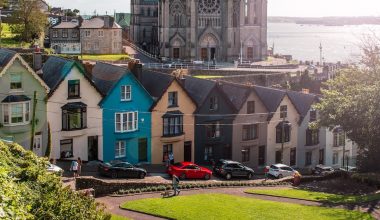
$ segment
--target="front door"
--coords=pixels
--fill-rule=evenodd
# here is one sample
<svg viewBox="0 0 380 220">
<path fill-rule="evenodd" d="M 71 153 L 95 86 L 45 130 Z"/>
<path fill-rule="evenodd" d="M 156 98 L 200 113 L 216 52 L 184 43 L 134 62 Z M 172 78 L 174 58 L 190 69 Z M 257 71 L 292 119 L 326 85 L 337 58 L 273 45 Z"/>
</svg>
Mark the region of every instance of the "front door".
<svg viewBox="0 0 380 220">
<path fill-rule="evenodd" d="M 216 52 L 216 48 L 211 48 L 210 51 L 210 59 L 213 60 L 215 59 Z"/>
<path fill-rule="evenodd" d="M 207 48 L 201 48 L 201 60 L 205 60 L 208 61 L 208 53 Z"/>
<path fill-rule="evenodd" d="M 143 138 L 138 140 L 138 152 L 139 162 L 148 162 L 148 157 L 147 152 L 148 154 L 147 143 L 147 139 L 145 138 Z"/>
<path fill-rule="evenodd" d="M 89 136 L 88 139 L 88 161 L 98 160 L 98 136 Z"/>
<path fill-rule="evenodd" d="M 193 161 L 192 160 L 192 142 L 190 141 L 188 141 L 184 143 L 184 161 L 189 162 Z"/>
<path fill-rule="evenodd" d="M 42 135 L 35 135 L 34 140 L 33 148 L 33 152 L 38 156 L 41 157 L 43 152 L 42 151 Z"/>
</svg>

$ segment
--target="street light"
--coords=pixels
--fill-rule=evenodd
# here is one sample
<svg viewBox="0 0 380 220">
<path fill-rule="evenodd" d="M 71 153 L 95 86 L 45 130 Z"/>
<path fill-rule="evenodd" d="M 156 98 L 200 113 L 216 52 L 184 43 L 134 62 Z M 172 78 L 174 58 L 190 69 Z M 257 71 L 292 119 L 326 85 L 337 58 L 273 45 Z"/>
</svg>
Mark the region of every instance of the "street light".
<svg viewBox="0 0 380 220">
<path fill-rule="evenodd" d="M 282 124 L 282 131 L 281 146 L 281 163 L 284 164 L 284 151 L 285 135 L 285 125 L 291 127 L 291 123 L 290 122 L 286 122 L 285 119 L 285 117 L 283 117 Z"/>
</svg>

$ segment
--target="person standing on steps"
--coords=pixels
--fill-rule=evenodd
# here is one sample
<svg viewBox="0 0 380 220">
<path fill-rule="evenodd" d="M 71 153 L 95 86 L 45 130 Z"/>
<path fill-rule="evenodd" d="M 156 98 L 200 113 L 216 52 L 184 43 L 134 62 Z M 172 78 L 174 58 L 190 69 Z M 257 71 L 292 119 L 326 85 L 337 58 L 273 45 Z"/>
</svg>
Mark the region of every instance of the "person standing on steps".
<svg viewBox="0 0 380 220">
<path fill-rule="evenodd" d="M 175 164 L 174 163 L 174 156 L 173 152 L 170 152 L 169 155 L 169 160 L 171 165 Z"/>
</svg>

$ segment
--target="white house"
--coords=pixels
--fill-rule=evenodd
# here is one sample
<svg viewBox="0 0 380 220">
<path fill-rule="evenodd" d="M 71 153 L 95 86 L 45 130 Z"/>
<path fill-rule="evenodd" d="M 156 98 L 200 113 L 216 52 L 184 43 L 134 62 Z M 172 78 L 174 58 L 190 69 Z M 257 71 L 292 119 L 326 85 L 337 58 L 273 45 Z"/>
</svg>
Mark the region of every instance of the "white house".
<svg viewBox="0 0 380 220">
<path fill-rule="evenodd" d="M 51 158 L 66 160 L 73 160 L 79 157 L 85 161 L 98 160 L 102 160 L 103 156 L 103 152 L 102 110 L 98 105 L 102 98 L 101 94 L 96 88 L 81 66 L 74 61 L 56 57 L 50 57 L 44 65 L 42 70 L 43 78 L 46 83 L 51 89 L 47 102 L 47 117 L 50 125 L 52 137 L 52 151 Z"/>
</svg>

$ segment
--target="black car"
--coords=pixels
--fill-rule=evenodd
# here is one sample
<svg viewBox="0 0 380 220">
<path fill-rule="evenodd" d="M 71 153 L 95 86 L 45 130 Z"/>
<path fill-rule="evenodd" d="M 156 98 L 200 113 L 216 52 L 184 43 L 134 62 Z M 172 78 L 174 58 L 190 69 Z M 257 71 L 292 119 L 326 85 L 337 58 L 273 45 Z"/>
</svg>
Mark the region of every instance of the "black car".
<svg viewBox="0 0 380 220">
<path fill-rule="evenodd" d="M 122 177 L 133 178 L 137 178 L 144 179 L 147 173 L 146 169 L 138 168 L 127 162 L 119 162 L 113 164 L 107 163 L 103 163 L 99 164 L 98 169 L 99 173 L 104 176 L 108 176 L 112 178 L 118 178 Z"/>
<path fill-rule="evenodd" d="M 252 178 L 254 174 L 254 170 L 248 167 L 243 165 L 240 163 L 235 161 L 225 160 L 219 160 L 215 165 L 213 169 L 214 173 L 223 177 L 228 180 L 232 178 L 233 177 L 247 177 L 245 178 L 250 179 Z"/>
</svg>

